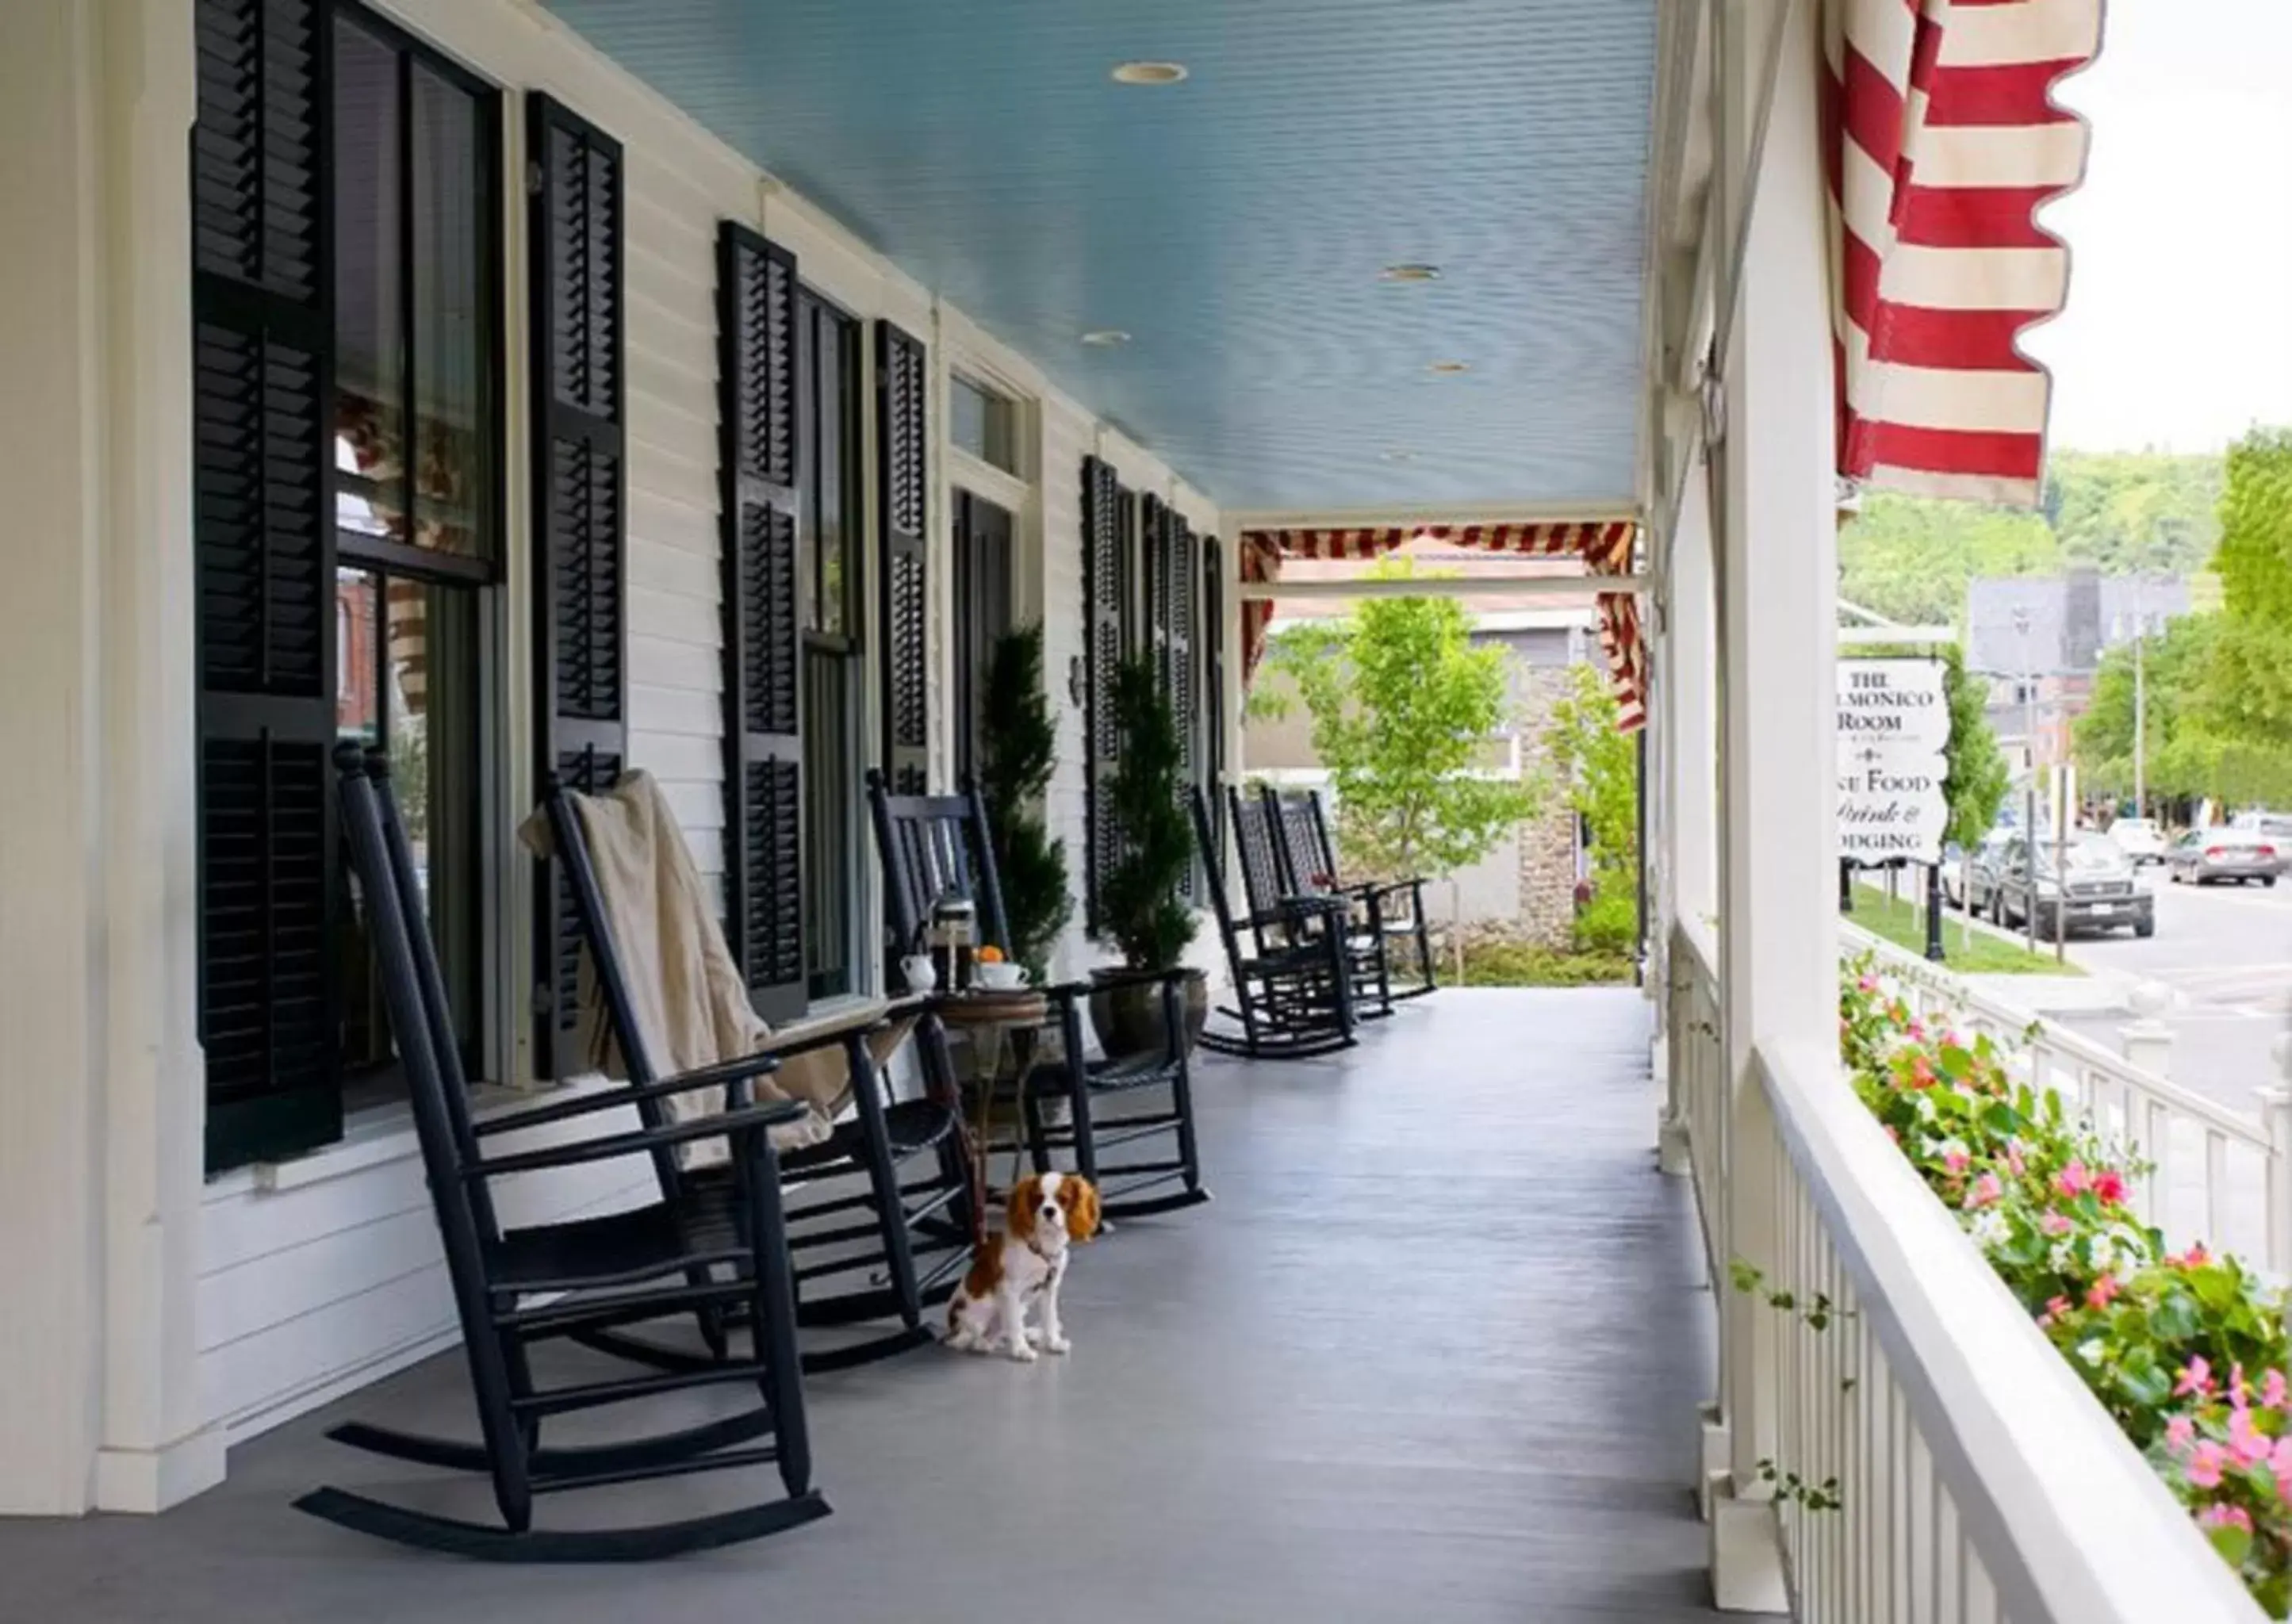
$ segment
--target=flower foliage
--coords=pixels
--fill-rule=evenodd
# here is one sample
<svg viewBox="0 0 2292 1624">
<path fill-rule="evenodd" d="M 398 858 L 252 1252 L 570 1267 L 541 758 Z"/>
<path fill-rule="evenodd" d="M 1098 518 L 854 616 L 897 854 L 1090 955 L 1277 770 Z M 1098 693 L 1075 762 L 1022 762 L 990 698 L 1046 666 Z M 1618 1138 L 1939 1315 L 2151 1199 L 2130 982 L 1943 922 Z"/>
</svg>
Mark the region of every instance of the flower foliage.
<svg viewBox="0 0 2292 1624">
<path fill-rule="evenodd" d="M 2147 1172 L 2127 1146 L 2110 1143 L 2057 1094 L 2021 1080 L 1994 1042 L 1924 1024 L 1867 960 L 1846 968 L 1840 995 L 1840 1049 L 1859 1095 L 2057 1349 L 2153 1465 L 2272 1618 L 2292 1612 L 2292 1394 L 2284 1295 L 2235 1259 L 2196 1246 L 2177 1254 L 2132 1210 L 2132 1184 Z"/>
</svg>

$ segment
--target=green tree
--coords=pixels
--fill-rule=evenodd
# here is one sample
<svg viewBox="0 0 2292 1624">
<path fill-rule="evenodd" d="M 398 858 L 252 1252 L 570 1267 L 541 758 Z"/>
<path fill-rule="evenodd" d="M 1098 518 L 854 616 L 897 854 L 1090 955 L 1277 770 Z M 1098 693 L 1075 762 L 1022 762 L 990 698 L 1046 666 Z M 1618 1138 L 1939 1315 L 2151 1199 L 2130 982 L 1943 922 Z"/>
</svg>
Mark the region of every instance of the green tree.
<svg viewBox="0 0 2292 1624">
<path fill-rule="evenodd" d="M 1483 858 L 1507 830 L 1535 814 L 1541 799 L 1539 785 L 1476 773 L 1509 710 L 1506 650 L 1472 642 L 1472 617 L 1453 597 L 1367 598 L 1346 619 L 1287 628 L 1268 650 L 1267 665 L 1293 680 L 1311 717 L 1312 747 L 1332 777 L 1347 866 L 1375 877 L 1443 876 Z M 1368 573 L 1373 579 L 1408 578 L 1409 560 L 1388 560 Z"/>
<path fill-rule="evenodd" d="M 1570 808 L 1584 820 L 1592 867 L 1593 896 L 1576 922 L 1577 946 L 1588 950 L 1622 951 L 1638 938 L 1639 817 L 1639 747 L 1635 736 L 1618 731 L 1618 706 L 1604 675 L 1587 664 L 1571 669 L 1567 693 L 1553 706 L 1544 737 L 1545 747 L 1566 784 Z"/>
<path fill-rule="evenodd" d="M 2204 724 L 2201 710 L 2223 618 L 2217 614 L 2181 616 L 2169 620 L 2163 632 L 2149 638 L 2141 651 L 2145 680 L 2144 732 L 2146 778 L 2149 788 L 2164 795 L 2205 795 L 2207 790 L 2184 775 L 2193 758 L 2185 746 L 2178 757 L 2168 759 L 2169 747 L 2177 737 L 2201 733 Z M 2123 796 L 2134 788 L 2133 747 L 2135 695 L 2134 650 L 2128 646 L 2107 651 L 2096 674 L 2089 707 L 2074 726 L 2074 750 L 2079 767 L 2094 788 Z"/>
<path fill-rule="evenodd" d="M 1064 846 L 1050 836 L 1042 812 L 1043 798 L 1055 766 L 1056 730 L 1043 681 L 1043 633 L 1038 623 L 1013 629 L 997 640 L 991 651 L 984 684 L 977 779 L 989 814 L 995 863 L 1012 954 L 1038 985 L 1045 980 L 1048 955 L 1071 913 Z"/>
<path fill-rule="evenodd" d="M 2256 430 L 2230 450 L 2227 461 L 2227 488 L 2221 505 L 2222 534 L 2215 565 L 2223 583 L 2223 615 L 2207 694 L 2212 725 L 2227 739 L 2252 745 L 2292 746 L 2292 430 Z"/>
<path fill-rule="evenodd" d="M 1141 654 L 1123 661 L 1114 675 L 1113 711 L 1119 751 L 1110 789 L 1118 837 L 1117 856 L 1100 881 L 1098 936 L 1118 947 L 1130 969 L 1165 969 L 1178 964 L 1196 931 L 1196 917 L 1179 893 L 1194 856 L 1194 836 L 1183 802 L 1182 747 L 1176 723 L 1152 658 Z"/>
</svg>

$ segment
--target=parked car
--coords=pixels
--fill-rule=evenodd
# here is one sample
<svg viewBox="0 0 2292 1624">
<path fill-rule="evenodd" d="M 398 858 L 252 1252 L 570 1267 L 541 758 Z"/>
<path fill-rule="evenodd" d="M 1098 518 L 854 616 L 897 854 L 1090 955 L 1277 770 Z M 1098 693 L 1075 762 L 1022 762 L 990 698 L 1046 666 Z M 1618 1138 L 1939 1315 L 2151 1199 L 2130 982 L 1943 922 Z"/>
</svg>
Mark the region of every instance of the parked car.
<svg viewBox="0 0 2292 1624">
<path fill-rule="evenodd" d="M 2081 832 L 2070 837 L 2065 849 L 2066 886 L 2056 870 L 2054 846 L 2042 841 L 2035 851 L 2018 835 L 2002 851 L 1989 899 L 1989 917 L 2001 925 L 2026 925 L 2034 911 L 2037 933 L 2043 938 L 2055 935 L 2057 914 L 2062 935 L 2129 927 L 2137 937 L 2154 936 L 2154 895 L 2139 884 L 2133 862 L 2113 841 L 2101 834 Z"/>
<path fill-rule="evenodd" d="M 1945 848 L 1941 883 L 1946 905 L 1980 913 L 1986 907 L 1994 886 L 1998 860 L 2013 836 L 2012 829 L 2001 827 L 1991 830 L 1970 852 L 1954 843 Z"/>
<path fill-rule="evenodd" d="M 2168 877 L 2175 883 L 2191 883 L 2200 885 L 2231 880 L 2240 884 L 2254 880 L 2272 887 L 2283 866 L 2277 843 L 2256 829 L 2230 827 L 2191 831 L 2171 848 L 2167 861 Z"/>
<path fill-rule="evenodd" d="M 2110 824 L 2107 832 L 2109 837 L 2135 865 L 2165 863 L 2169 844 L 2156 820 L 2142 817 L 2119 817 Z"/>
<path fill-rule="evenodd" d="M 2274 812 L 2263 811 L 2240 814 L 2231 820 L 2231 828 L 2259 834 L 2276 848 L 2278 855 L 2278 873 L 2282 874 L 2292 869 L 2292 813 Z"/>
</svg>

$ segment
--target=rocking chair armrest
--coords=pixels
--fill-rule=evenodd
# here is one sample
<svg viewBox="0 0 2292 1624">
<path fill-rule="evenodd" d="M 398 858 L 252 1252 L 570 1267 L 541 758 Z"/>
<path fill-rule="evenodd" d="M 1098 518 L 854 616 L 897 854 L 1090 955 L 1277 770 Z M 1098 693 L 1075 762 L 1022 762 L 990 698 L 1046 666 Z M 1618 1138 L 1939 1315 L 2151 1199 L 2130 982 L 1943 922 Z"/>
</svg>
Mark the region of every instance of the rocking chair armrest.
<svg viewBox="0 0 2292 1624">
<path fill-rule="evenodd" d="M 767 1051 L 650 1084 L 613 1087 L 587 1094 L 577 1099 L 486 1118 L 475 1124 L 473 1133 L 481 1137 L 569 1119 L 632 1103 L 659 1099 L 683 1093 L 745 1082 L 777 1069 L 781 1054 Z"/>
<path fill-rule="evenodd" d="M 902 1020 L 921 1016 L 932 1007 L 933 1000 L 930 995 L 911 995 L 843 1021 L 826 1022 L 815 1029 L 784 1038 L 776 1035 L 759 1054 L 783 1060 L 832 1045 L 848 1045 L 876 1036 Z"/>
<path fill-rule="evenodd" d="M 810 1109 L 801 1101 L 785 1101 L 751 1106 L 681 1123 L 570 1142 L 565 1144 L 480 1160 L 461 1169 L 464 1181 L 479 1181 L 512 1173 L 574 1166 L 629 1155 L 650 1152 L 683 1143 L 769 1128 L 801 1119 Z"/>
</svg>

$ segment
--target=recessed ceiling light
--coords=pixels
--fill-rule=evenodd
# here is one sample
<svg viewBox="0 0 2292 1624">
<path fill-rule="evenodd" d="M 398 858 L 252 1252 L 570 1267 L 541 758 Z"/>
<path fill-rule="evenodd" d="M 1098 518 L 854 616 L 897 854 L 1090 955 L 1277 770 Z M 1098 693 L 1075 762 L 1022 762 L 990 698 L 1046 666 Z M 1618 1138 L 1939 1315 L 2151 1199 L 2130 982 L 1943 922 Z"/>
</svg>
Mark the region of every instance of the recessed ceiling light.
<svg viewBox="0 0 2292 1624">
<path fill-rule="evenodd" d="M 1401 263 L 1385 266 L 1379 273 L 1379 279 L 1390 283 L 1417 283 L 1440 280 L 1442 273 L 1439 266 L 1418 263 Z"/>
<path fill-rule="evenodd" d="M 1453 376 L 1465 374 L 1471 370 L 1471 364 L 1465 361 L 1450 360 L 1436 361 L 1429 364 L 1427 369 L 1431 373 L 1441 376 Z"/>
<path fill-rule="evenodd" d="M 1079 335 L 1079 343 L 1095 347 L 1118 347 L 1130 343 L 1131 335 L 1125 330 L 1110 328 L 1088 330 Z"/>
<path fill-rule="evenodd" d="M 1112 69 L 1111 76 L 1116 82 L 1134 85 L 1163 85 L 1177 84 L 1187 78 L 1189 69 L 1182 64 L 1171 61 L 1135 61 L 1120 63 Z"/>
</svg>

